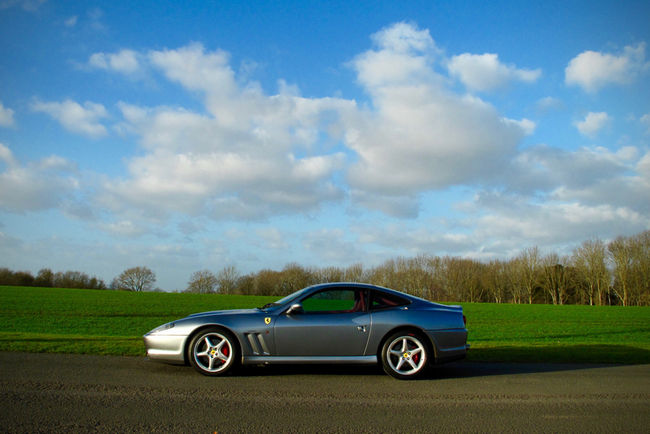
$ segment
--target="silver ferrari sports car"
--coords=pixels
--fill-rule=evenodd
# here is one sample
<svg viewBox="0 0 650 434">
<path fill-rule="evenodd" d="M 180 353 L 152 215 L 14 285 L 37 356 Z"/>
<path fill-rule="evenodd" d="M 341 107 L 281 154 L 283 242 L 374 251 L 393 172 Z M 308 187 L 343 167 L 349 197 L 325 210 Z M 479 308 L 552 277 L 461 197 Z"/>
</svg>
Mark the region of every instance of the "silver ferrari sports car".
<svg viewBox="0 0 650 434">
<path fill-rule="evenodd" d="M 152 360 L 191 365 L 202 374 L 212 376 L 225 374 L 238 364 L 307 363 L 381 364 L 386 373 L 398 379 L 411 379 L 421 375 L 429 364 L 464 358 L 468 349 L 465 319 L 460 306 L 446 306 L 386 288 L 360 283 L 327 283 L 304 288 L 277 301 L 255 309 L 217 311 L 195 314 L 163 325 L 143 335 L 148 357 Z"/>
</svg>

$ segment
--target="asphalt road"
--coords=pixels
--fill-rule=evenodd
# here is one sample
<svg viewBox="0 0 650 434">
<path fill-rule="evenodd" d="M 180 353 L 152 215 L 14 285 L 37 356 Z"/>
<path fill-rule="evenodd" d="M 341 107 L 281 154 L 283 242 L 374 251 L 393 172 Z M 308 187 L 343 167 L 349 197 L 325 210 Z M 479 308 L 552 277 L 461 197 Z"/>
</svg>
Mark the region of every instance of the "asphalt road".
<svg viewBox="0 0 650 434">
<path fill-rule="evenodd" d="M 42 354 L 0 353 L 0 432 L 259 432 L 546 432 L 650 432 L 650 365 L 622 366 L 456 363 L 437 367 L 428 378 L 416 381 L 397 381 L 383 374 L 380 369 L 364 367 L 291 366 L 246 368 L 236 375 L 223 378 L 202 377 L 190 368 L 153 363 L 140 358 Z"/>
</svg>

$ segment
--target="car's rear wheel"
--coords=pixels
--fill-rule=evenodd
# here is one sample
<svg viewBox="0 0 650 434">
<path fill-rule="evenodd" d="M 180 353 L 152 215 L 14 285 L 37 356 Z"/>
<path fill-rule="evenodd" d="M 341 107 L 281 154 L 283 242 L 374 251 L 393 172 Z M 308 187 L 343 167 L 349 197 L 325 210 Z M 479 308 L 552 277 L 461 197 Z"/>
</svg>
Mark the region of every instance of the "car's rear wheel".
<svg viewBox="0 0 650 434">
<path fill-rule="evenodd" d="M 429 351 L 425 340 L 420 336 L 414 333 L 407 331 L 395 333 L 388 337 L 383 346 L 381 352 L 382 364 L 385 372 L 395 378 L 402 379 L 413 379 L 422 375 L 425 371 L 428 363 Z"/>
<path fill-rule="evenodd" d="M 238 349 L 234 338 L 230 333 L 215 327 L 211 327 L 203 330 L 194 336 L 190 343 L 188 350 L 188 357 L 191 364 L 195 369 L 203 375 L 214 376 L 222 375 L 229 371 L 236 363 Z"/>
</svg>

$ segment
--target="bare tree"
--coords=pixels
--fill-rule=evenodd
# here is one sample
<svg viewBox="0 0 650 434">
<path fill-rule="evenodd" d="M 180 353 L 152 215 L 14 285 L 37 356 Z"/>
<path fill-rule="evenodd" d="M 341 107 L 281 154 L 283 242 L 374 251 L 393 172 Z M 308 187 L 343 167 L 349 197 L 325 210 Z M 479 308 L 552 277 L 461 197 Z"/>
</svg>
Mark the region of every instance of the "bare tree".
<svg viewBox="0 0 650 434">
<path fill-rule="evenodd" d="M 634 263 L 635 296 L 637 305 L 646 305 L 650 304 L 650 231 L 646 231 L 634 237 L 634 245 L 633 249 Z"/>
<path fill-rule="evenodd" d="M 567 300 L 571 283 L 571 274 L 568 265 L 568 260 L 565 256 L 561 257 L 555 253 L 551 253 L 542 259 L 541 281 L 544 288 L 551 297 L 552 303 L 562 305 Z"/>
<path fill-rule="evenodd" d="M 227 266 L 220 270 L 216 277 L 216 280 L 218 288 L 218 292 L 225 294 L 233 294 L 237 286 L 238 279 L 241 277 L 235 266 Z"/>
<path fill-rule="evenodd" d="M 633 278 L 632 269 L 633 258 L 632 245 L 629 238 L 623 237 L 619 237 L 608 244 L 608 251 L 612 262 L 614 266 L 614 276 L 615 280 L 613 286 L 613 290 L 616 295 L 624 306 L 629 305 L 629 293 Z"/>
<path fill-rule="evenodd" d="M 508 292 L 509 285 L 508 272 L 508 263 L 500 260 L 492 260 L 487 266 L 483 275 L 486 289 L 495 303 L 503 303 Z"/>
<path fill-rule="evenodd" d="M 538 246 L 525 249 L 517 258 L 516 266 L 517 279 L 524 290 L 529 302 L 527 303 L 532 304 L 533 300 L 534 292 L 538 284 L 540 271 L 540 260 L 541 262 Z"/>
<path fill-rule="evenodd" d="M 203 270 L 201 271 L 197 271 L 192 274 L 188 283 L 187 292 L 196 293 L 214 293 L 218 283 L 217 277 L 213 273 L 208 270 Z"/>
<path fill-rule="evenodd" d="M 350 266 L 344 270 L 343 275 L 343 280 L 350 282 L 360 282 L 366 279 L 362 263 L 357 263 Z"/>
<path fill-rule="evenodd" d="M 115 283 L 118 289 L 134 291 L 139 292 L 152 290 L 156 279 L 155 273 L 146 267 L 134 267 L 126 270 L 117 277 Z"/>
<path fill-rule="evenodd" d="M 604 243 L 599 239 L 584 241 L 581 246 L 575 249 L 573 253 L 572 262 L 582 283 L 581 287 L 588 300 L 589 305 L 600 305 L 604 304 L 604 295 L 609 286 L 610 275 L 606 265 L 606 248 Z"/>
</svg>

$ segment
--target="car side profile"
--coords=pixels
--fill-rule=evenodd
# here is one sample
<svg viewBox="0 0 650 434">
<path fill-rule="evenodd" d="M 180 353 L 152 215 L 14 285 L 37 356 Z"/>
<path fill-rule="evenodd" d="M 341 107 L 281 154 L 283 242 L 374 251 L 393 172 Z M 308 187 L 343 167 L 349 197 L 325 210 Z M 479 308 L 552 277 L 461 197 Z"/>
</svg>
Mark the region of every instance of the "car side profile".
<svg viewBox="0 0 650 434">
<path fill-rule="evenodd" d="M 399 379 L 411 379 L 422 375 L 428 365 L 465 358 L 468 349 L 465 319 L 460 306 L 446 306 L 393 290 L 373 285 L 356 283 L 328 283 L 308 287 L 259 308 L 206 312 L 193 315 L 162 325 L 143 336 L 149 360 L 191 365 L 202 374 L 214 377 L 229 372 L 237 365 L 316 363 L 371 364 L 380 363 L 387 374 Z"/>
</svg>

